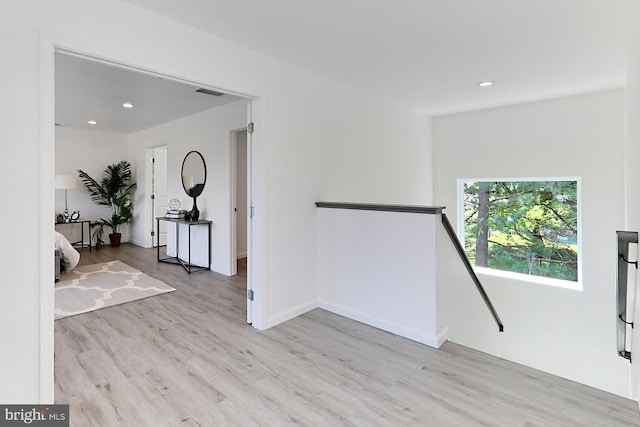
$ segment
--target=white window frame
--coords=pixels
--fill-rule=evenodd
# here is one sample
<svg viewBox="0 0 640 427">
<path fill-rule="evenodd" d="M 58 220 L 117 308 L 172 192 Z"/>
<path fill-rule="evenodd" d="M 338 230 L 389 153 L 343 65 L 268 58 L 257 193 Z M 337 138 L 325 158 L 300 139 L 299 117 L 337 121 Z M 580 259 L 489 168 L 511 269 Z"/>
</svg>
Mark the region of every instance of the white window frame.
<svg viewBox="0 0 640 427">
<path fill-rule="evenodd" d="M 581 177 L 571 176 L 566 177 L 504 177 L 496 178 L 492 177 L 484 178 L 458 178 L 457 183 L 457 233 L 459 241 L 464 247 L 465 243 L 464 222 L 464 184 L 470 182 L 525 182 L 548 181 L 575 181 L 577 185 L 577 239 L 578 253 L 577 260 L 578 264 L 577 269 L 577 281 L 573 281 L 532 275 L 484 267 L 473 266 L 474 271 L 480 276 L 482 275 L 509 279 L 516 281 L 539 284 L 582 291 L 583 287 L 583 277 L 582 270 L 583 266 L 582 257 L 583 250 L 582 239 L 582 182 Z"/>
</svg>

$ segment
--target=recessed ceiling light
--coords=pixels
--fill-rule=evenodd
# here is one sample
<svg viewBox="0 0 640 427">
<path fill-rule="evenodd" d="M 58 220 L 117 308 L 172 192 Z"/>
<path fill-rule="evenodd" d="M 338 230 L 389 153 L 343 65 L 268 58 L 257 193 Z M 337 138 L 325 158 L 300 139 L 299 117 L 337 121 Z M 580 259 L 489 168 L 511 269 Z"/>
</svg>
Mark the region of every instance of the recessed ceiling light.
<svg viewBox="0 0 640 427">
<path fill-rule="evenodd" d="M 482 81 L 476 84 L 479 86 L 482 87 L 488 87 L 493 85 L 495 83 L 492 81 Z"/>
<path fill-rule="evenodd" d="M 122 104 L 123 107 L 129 109 L 133 108 L 134 106 L 135 105 L 129 102 L 126 102 Z"/>
<path fill-rule="evenodd" d="M 88 120 L 88 124 L 93 125 L 97 125 L 98 123 L 98 122 L 94 120 L 90 120 L 89 122 Z"/>
</svg>

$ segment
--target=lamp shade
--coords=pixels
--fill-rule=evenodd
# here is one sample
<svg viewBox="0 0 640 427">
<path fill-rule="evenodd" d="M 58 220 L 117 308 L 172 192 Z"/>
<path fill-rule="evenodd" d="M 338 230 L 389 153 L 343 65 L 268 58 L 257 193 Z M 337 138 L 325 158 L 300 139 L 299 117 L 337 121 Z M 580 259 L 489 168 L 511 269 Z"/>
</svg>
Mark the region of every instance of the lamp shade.
<svg viewBox="0 0 640 427">
<path fill-rule="evenodd" d="M 78 180 L 76 176 L 72 175 L 55 175 L 55 189 L 74 189 L 78 188 Z"/>
</svg>

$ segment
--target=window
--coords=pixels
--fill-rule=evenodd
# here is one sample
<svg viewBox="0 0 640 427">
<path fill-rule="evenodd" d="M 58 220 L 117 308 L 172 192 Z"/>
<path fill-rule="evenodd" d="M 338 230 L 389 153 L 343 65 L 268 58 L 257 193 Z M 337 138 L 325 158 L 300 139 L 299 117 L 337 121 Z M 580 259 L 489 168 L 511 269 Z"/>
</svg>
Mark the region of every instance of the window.
<svg viewBox="0 0 640 427">
<path fill-rule="evenodd" d="M 493 180 L 459 180 L 462 201 L 460 218 L 465 250 L 473 265 L 497 272 L 511 272 L 527 276 L 536 282 L 539 277 L 579 283 L 579 193 L 579 180 L 575 178 L 565 179 Z M 577 283 L 566 285 L 575 288 Z"/>
</svg>

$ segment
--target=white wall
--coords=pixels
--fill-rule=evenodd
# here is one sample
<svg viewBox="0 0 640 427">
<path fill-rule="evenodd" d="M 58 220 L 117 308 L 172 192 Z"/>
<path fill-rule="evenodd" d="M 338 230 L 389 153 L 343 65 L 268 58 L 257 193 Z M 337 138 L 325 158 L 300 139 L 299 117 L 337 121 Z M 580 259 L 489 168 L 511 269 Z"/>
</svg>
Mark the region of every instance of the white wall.
<svg viewBox="0 0 640 427">
<path fill-rule="evenodd" d="M 436 318 L 436 259 L 435 232 L 439 215 L 380 211 L 318 208 L 318 263 L 319 307 L 434 347 L 440 347 Z"/>
<path fill-rule="evenodd" d="M 625 175 L 626 185 L 625 212 L 626 216 L 625 225 L 625 230 L 640 232 L 640 122 L 638 118 L 640 114 L 640 7 L 636 2 L 635 6 L 634 31 L 631 46 L 627 79 L 625 90 Z M 632 364 L 631 396 L 637 400 L 640 396 L 640 368 L 637 363 Z M 637 360 L 640 353 L 640 328 L 636 327 L 633 331 L 631 352 L 633 360 Z M 628 314 L 628 321 L 638 321 L 640 314 L 640 292 L 636 292 L 636 298 L 633 304 L 634 312 Z M 635 284 L 634 288 L 638 289 L 639 284 L 637 271 L 629 268 L 630 282 Z"/>
<path fill-rule="evenodd" d="M 213 221 L 212 232 L 212 269 L 224 274 L 230 274 L 231 222 L 231 193 L 231 131 L 246 126 L 247 120 L 247 101 L 242 100 L 134 133 L 129 135 L 129 156 L 135 167 L 135 175 L 138 183 L 135 198 L 137 208 L 132 226 L 132 240 L 142 246 L 146 246 L 146 238 L 149 232 L 145 218 L 151 218 L 148 173 L 147 148 L 161 145 L 167 145 L 168 191 L 169 200 L 175 198 L 181 201 L 181 209 L 190 210 L 194 201 L 186 194 L 182 186 L 181 175 L 182 162 L 186 154 L 193 150 L 198 151 L 203 155 L 207 169 L 207 180 L 203 192 L 197 199 L 197 204 L 200 211 L 200 218 Z M 192 254 L 192 261 L 199 265 L 207 265 L 207 254 L 201 251 Z M 201 234 L 206 227 L 193 228 L 194 234 Z M 173 238 L 169 235 L 169 243 L 173 243 Z M 194 243 L 199 237 L 194 235 Z"/>
<path fill-rule="evenodd" d="M 58 126 L 55 130 L 56 139 L 55 144 L 55 174 L 79 176 L 77 170 L 83 170 L 96 180 L 100 181 L 104 170 L 108 165 L 128 159 L 126 135 L 95 131 L 78 130 Z M 111 213 L 110 208 L 98 205 L 91 201 L 89 193 L 78 178 L 78 190 L 68 190 L 68 205 L 70 213 L 79 209 L 82 218 L 94 221 L 101 218 L 108 218 Z M 55 210 L 56 214 L 64 212 L 64 190 L 55 190 Z M 72 238 L 80 240 L 79 230 L 63 228 L 68 226 L 60 226 L 59 231 L 67 236 L 72 241 L 66 231 L 74 232 Z M 128 225 L 121 226 L 122 242 L 128 241 Z M 108 244 L 107 234 L 112 231 L 106 227 L 104 240 Z"/>
<path fill-rule="evenodd" d="M 278 138 L 276 143 L 268 145 L 269 171 L 269 224 L 268 237 L 269 283 L 291 284 L 269 289 L 270 324 L 281 322 L 315 307 L 317 299 L 317 271 L 315 263 L 316 251 L 308 246 L 316 244 L 316 201 L 363 202 L 389 204 L 432 204 L 432 164 L 429 120 L 421 115 L 353 91 L 343 86 L 295 79 L 295 86 L 279 88 L 278 101 L 282 109 L 276 113 L 273 108 L 274 96 L 269 97 L 270 120 L 267 124 L 272 131 L 274 120 L 282 125 L 283 139 Z M 301 278 L 313 278 L 313 287 L 293 285 Z M 307 263 L 307 254 L 314 257 L 313 267 Z M 303 92 L 294 91 L 298 84 L 305 88 Z M 261 213 L 259 205 L 256 210 L 257 216 Z"/>
<path fill-rule="evenodd" d="M 431 132 L 431 118 L 415 112 L 407 113 L 403 108 L 376 103 L 369 103 L 360 98 L 348 98 L 341 102 L 341 108 L 320 111 L 324 102 L 329 103 L 341 96 L 342 90 L 336 87 L 334 92 L 326 93 L 314 108 L 314 114 L 328 126 L 307 131 L 314 133 L 320 142 L 316 161 L 321 184 L 320 200 L 385 204 L 432 205 L 433 197 L 433 180 Z M 300 142 L 307 138 L 301 133 Z"/>
<path fill-rule="evenodd" d="M 53 45 L 222 88 L 260 98 L 255 102 L 256 128 L 254 135 L 256 160 L 255 195 L 257 235 L 254 232 L 257 268 L 253 268 L 256 295 L 254 325 L 263 329 L 313 308 L 317 297 L 315 201 L 323 198 L 396 202 L 430 203 L 431 196 L 431 164 L 426 120 L 400 107 L 384 104 L 376 93 L 371 96 L 118 1 L 82 0 L 25 0 L 4 8 L 0 37 L 3 65 L 0 70 L 0 111 L 4 120 L 0 138 L 6 142 L 0 166 L 2 181 L 7 183 L 21 177 L 21 185 L 4 185 L 3 197 L 22 208 L 11 214 L 30 226 L 5 229 L 5 239 L 14 243 L 0 249 L 4 264 L 13 266 L 4 272 L 4 283 L 19 284 L 0 288 L 0 339 L 4 345 L 0 357 L 0 401 L 6 403 L 53 402 L 53 258 L 46 242 L 53 240 L 54 194 L 54 134 Z"/>
<path fill-rule="evenodd" d="M 450 328 L 452 340 L 523 364 L 622 395 L 628 395 L 628 363 L 616 355 L 615 323 L 616 231 L 624 227 L 624 178 L 621 164 L 623 157 L 623 90 L 603 92 L 494 109 L 434 118 L 435 204 L 446 206 L 449 216 L 456 225 L 456 179 L 461 178 L 581 176 L 582 180 L 583 291 L 576 291 L 483 275 L 479 275 L 505 325 L 505 334 L 499 334 L 472 285 L 453 278 L 438 288 L 441 326 Z M 438 262 L 457 262 L 453 256 Z M 467 303 L 472 299 L 478 300 L 474 305 Z"/>
<path fill-rule="evenodd" d="M 49 365 L 52 358 L 51 349 L 45 349 L 47 354 L 41 355 L 39 350 L 42 337 L 51 335 L 54 329 L 39 322 L 41 308 L 39 302 L 41 297 L 39 264 L 43 253 L 37 249 L 43 244 L 51 248 L 52 232 L 42 234 L 43 214 L 50 225 L 54 217 L 54 183 L 53 146 L 42 154 L 40 150 L 40 130 L 38 124 L 40 119 L 39 56 L 39 35 L 31 25 L 21 27 L 29 15 L 25 9 L 21 13 L 3 12 L 3 23 L 0 27 L 0 50 L 8 55 L 5 66 L 1 69 L 0 92 L 4 94 L 0 99 L 0 112 L 3 118 L 3 125 L 1 129 L 3 154 L 0 158 L 0 175 L 2 179 L 2 195 L 9 204 L 22 208 L 9 210 L 5 216 L 29 227 L 5 227 L 5 241 L 12 243 L 0 246 L 0 256 L 3 266 L 7 266 L 0 289 L 0 340 L 3 350 L 0 354 L 1 401 L 17 403 L 21 401 L 38 401 L 40 397 L 40 365 Z M 40 190 L 41 180 L 41 154 L 45 158 L 51 156 L 49 167 L 43 170 L 49 174 L 50 187 L 46 199 L 41 202 L 51 205 L 43 212 L 41 208 Z M 53 258 L 44 268 L 53 270 Z M 53 133 L 53 121 L 49 132 Z"/>
</svg>

